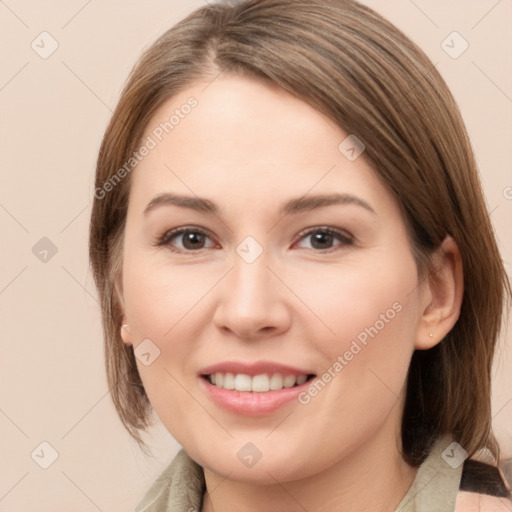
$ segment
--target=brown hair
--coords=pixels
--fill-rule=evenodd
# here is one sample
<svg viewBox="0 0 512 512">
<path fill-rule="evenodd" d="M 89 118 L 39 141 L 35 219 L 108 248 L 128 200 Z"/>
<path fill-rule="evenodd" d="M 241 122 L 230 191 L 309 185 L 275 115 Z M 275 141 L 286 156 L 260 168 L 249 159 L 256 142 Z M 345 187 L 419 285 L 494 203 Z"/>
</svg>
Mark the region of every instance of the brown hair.
<svg viewBox="0 0 512 512">
<path fill-rule="evenodd" d="M 131 176 L 118 180 L 107 194 L 103 185 L 113 178 L 137 148 L 149 120 L 162 103 L 196 80 L 213 80 L 219 73 L 241 74 L 271 82 L 318 109 L 348 133 L 356 135 L 366 146 L 364 156 L 387 185 L 401 206 L 421 277 L 428 278 L 433 272 L 429 257 L 449 233 L 461 251 L 465 286 L 460 318 L 444 340 L 428 351 L 415 351 L 410 364 L 402 425 L 403 458 L 418 466 L 439 434 L 451 433 L 470 455 L 487 446 L 497 459 L 499 450 L 491 429 L 491 364 L 502 321 L 503 308 L 510 285 L 501 260 L 482 193 L 472 149 L 456 103 L 440 75 L 424 53 L 397 28 L 370 9 L 352 0 L 247 0 L 236 5 L 212 5 L 197 10 L 162 35 L 142 56 L 132 71 L 103 139 L 97 163 L 95 196 L 90 227 L 90 258 L 101 302 L 105 342 L 107 376 L 114 404 L 126 428 L 143 447 L 139 431 L 150 424 L 151 407 L 138 373 L 132 346 L 125 345 L 120 338 L 121 310 L 115 279 L 121 269 L 123 236 Z"/>
</svg>

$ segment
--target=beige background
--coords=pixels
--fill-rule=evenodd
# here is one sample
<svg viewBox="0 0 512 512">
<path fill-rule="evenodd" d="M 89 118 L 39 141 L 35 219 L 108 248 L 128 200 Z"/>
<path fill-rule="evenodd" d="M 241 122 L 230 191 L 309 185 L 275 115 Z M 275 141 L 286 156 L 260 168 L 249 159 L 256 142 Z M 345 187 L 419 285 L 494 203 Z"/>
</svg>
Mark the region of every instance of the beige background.
<svg viewBox="0 0 512 512">
<path fill-rule="evenodd" d="M 0 511 L 33 511 L 114 512 L 130 511 L 179 447 L 160 425 L 148 435 L 155 457 L 145 458 L 123 429 L 110 402 L 104 375 L 99 309 L 87 258 L 87 232 L 92 194 L 95 159 L 103 133 L 125 79 L 141 50 L 187 13 L 204 4 L 203 0 L 104 1 L 90 0 L 31 2 L 20 0 L 0 1 L 2 32 L 0 81 L 2 180 L 0 192 L 0 218 L 2 229 L 2 254 L 0 272 L 1 341 L 0 408 Z M 512 241 L 510 222 L 512 207 L 511 145 L 512 135 L 511 31 L 512 3 L 508 0 L 414 0 L 365 1 L 401 28 L 427 52 L 449 84 L 462 110 L 475 150 L 492 219 L 509 272 Z M 493 401 L 495 429 L 507 457 L 512 456 L 512 345 L 503 338 L 496 370 Z M 467 50 L 456 59 L 447 54 L 440 43 L 455 30 L 470 44 Z M 45 30 L 59 43 L 56 51 L 45 60 L 31 48 L 32 40 L 39 52 L 51 50 L 49 36 L 37 37 Z M 43 470 L 40 465 L 51 461 L 51 449 L 39 444 L 46 440 L 59 454 L 53 465 Z M 452 53 L 462 48 L 463 41 L 452 36 L 447 41 Z M 39 242 L 46 236 L 58 250 L 53 256 L 47 241 Z"/>
</svg>

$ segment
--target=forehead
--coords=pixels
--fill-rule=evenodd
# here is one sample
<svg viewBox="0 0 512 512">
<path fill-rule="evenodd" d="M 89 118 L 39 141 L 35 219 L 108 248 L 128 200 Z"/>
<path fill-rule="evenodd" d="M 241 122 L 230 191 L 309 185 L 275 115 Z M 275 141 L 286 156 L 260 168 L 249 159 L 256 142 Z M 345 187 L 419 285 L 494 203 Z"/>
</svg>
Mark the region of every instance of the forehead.
<svg viewBox="0 0 512 512">
<path fill-rule="evenodd" d="M 183 193 L 196 194 L 203 197 L 228 195 L 232 200 L 263 202 L 266 198 L 270 203 L 278 195 L 294 196 L 306 194 L 310 191 L 317 193 L 342 192 L 362 194 L 368 199 L 382 202 L 390 197 L 374 171 L 363 157 L 347 159 L 346 140 L 350 136 L 325 116 L 303 101 L 272 85 L 244 77 L 222 75 L 210 83 L 204 82 L 191 85 L 162 104 L 147 125 L 143 140 L 152 142 L 152 148 L 138 165 L 132 176 L 132 196 L 148 199 L 159 193 L 178 190 Z"/>
</svg>

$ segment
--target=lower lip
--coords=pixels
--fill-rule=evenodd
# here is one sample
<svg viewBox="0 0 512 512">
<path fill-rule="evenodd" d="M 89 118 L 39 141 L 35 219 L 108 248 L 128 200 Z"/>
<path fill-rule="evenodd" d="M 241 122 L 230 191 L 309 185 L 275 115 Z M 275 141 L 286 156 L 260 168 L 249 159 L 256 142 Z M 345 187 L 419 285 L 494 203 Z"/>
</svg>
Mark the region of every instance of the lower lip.
<svg viewBox="0 0 512 512">
<path fill-rule="evenodd" d="M 203 377 L 199 377 L 200 384 L 209 396 L 220 406 L 234 413 L 252 416 L 268 414 L 276 411 L 286 404 L 297 399 L 298 395 L 309 386 L 314 377 L 309 379 L 301 385 L 268 392 L 242 392 L 234 390 L 229 390 L 215 386 Z"/>
</svg>

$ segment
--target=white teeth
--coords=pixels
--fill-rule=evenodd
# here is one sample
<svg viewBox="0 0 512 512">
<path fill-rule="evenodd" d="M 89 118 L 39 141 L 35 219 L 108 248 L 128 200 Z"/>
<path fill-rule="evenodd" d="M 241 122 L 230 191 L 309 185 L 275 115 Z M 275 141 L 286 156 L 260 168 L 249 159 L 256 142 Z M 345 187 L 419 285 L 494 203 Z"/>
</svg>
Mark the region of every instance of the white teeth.
<svg viewBox="0 0 512 512">
<path fill-rule="evenodd" d="M 224 379 L 223 386 L 224 389 L 233 390 L 235 389 L 235 378 L 234 374 L 230 373 L 228 373 L 224 375 Z"/>
<path fill-rule="evenodd" d="M 258 375 L 253 377 L 252 380 L 252 385 L 251 390 L 255 392 L 268 392 L 270 389 L 270 380 L 268 376 L 269 375 L 263 374 L 262 375 Z"/>
<path fill-rule="evenodd" d="M 292 375 L 293 376 L 286 376 L 284 379 L 283 386 L 287 388 L 294 386 L 296 382 L 296 377 Z"/>
<path fill-rule="evenodd" d="M 307 375 L 302 375 L 297 378 L 297 384 L 300 385 L 304 383 L 307 379 Z"/>
<path fill-rule="evenodd" d="M 217 387 L 245 392 L 265 392 L 283 389 L 303 384 L 307 379 L 307 375 L 298 375 L 300 376 L 288 375 L 284 376 L 278 373 L 272 374 L 262 374 L 252 377 L 245 374 L 217 373 L 209 376 L 209 381 Z"/>
<path fill-rule="evenodd" d="M 251 378 L 249 375 L 241 374 L 237 374 L 235 378 L 235 390 L 240 391 L 251 391 Z"/>
<path fill-rule="evenodd" d="M 283 379 L 282 375 L 278 374 L 273 374 L 270 380 L 270 389 L 273 390 L 279 390 L 283 388 Z"/>
</svg>

